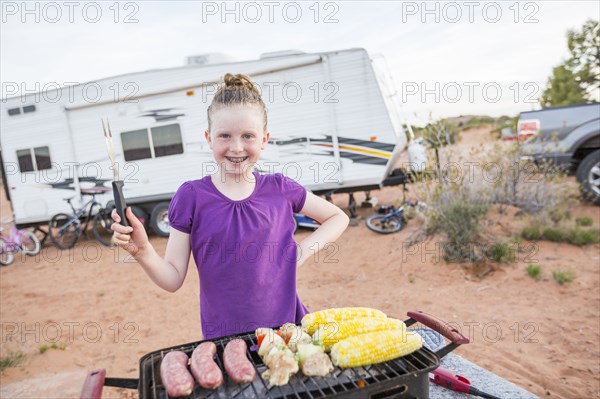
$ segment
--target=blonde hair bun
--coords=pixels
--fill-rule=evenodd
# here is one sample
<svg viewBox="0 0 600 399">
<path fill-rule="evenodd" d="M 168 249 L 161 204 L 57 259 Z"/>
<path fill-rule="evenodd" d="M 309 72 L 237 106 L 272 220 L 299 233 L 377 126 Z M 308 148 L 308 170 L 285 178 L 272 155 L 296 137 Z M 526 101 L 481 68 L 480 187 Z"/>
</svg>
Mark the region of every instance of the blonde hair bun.
<svg viewBox="0 0 600 399">
<path fill-rule="evenodd" d="M 207 111 L 208 121 L 208 128 L 210 132 L 211 126 L 212 115 L 216 110 L 229 106 L 238 105 L 257 106 L 262 113 L 264 122 L 263 129 L 267 131 L 267 113 L 265 105 L 261 97 L 261 93 L 256 85 L 254 84 L 249 76 L 244 74 L 236 74 L 226 73 L 223 79 L 224 83 L 217 91 Z"/>
<path fill-rule="evenodd" d="M 255 92 L 260 94 L 252 81 L 250 77 L 244 74 L 235 74 L 227 73 L 224 77 L 224 90 L 237 89 L 244 89 Z"/>
</svg>

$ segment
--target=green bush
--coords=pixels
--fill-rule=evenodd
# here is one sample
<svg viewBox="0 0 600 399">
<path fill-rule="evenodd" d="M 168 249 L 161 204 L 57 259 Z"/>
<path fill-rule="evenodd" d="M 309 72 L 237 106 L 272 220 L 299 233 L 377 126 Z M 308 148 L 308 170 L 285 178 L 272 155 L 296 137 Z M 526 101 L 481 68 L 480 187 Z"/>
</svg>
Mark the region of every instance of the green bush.
<svg viewBox="0 0 600 399">
<path fill-rule="evenodd" d="M 499 263 L 509 263 L 514 262 L 515 258 L 514 250 L 513 252 L 510 244 L 506 243 L 495 243 L 488 249 L 488 256 L 496 262 Z"/>
<path fill-rule="evenodd" d="M 567 237 L 566 236 L 566 241 L 574 245 L 581 246 L 594 243 L 600 243 L 600 230 L 584 230 L 577 227 L 575 229 L 571 230 Z"/>
<path fill-rule="evenodd" d="M 542 238 L 542 234 L 538 226 L 529 226 L 527 227 L 526 227 L 522 230 L 521 235 L 524 239 L 532 241 L 534 240 L 538 240 Z"/>
<path fill-rule="evenodd" d="M 556 282 L 560 285 L 571 282 L 575 279 L 575 275 L 571 272 L 553 271 L 553 277 Z"/>
<path fill-rule="evenodd" d="M 541 276 L 541 266 L 538 264 L 529 264 L 526 269 L 527 274 L 532 278 L 537 281 L 540 280 Z"/>
<path fill-rule="evenodd" d="M 0 360 L 0 372 L 4 370 L 5 368 L 10 367 L 15 367 L 22 363 L 25 359 L 26 358 L 25 354 L 19 351 L 15 352 L 10 352 L 7 357 L 2 357 Z"/>
<path fill-rule="evenodd" d="M 549 241 L 554 242 L 561 242 L 565 240 L 565 235 L 560 229 L 556 228 L 545 228 L 543 231 L 543 238 Z"/>
<path fill-rule="evenodd" d="M 473 245 L 480 230 L 480 222 L 485 216 L 489 208 L 488 205 L 464 202 L 455 202 L 446 207 L 442 208 L 441 216 L 438 220 L 438 228 L 446 234 L 447 240 L 445 244 L 445 257 L 446 261 L 467 262 L 476 261 L 480 260 L 478 254 L 474 252 Z"/>
<path fill-rule="evenodd" d="M 584 217 L 577 217 L 575 220 L 577 226 L 590 226 L 593 224 L 593 220 L 592 218 L 587 216 L 582 216 Z"/>
</svg>

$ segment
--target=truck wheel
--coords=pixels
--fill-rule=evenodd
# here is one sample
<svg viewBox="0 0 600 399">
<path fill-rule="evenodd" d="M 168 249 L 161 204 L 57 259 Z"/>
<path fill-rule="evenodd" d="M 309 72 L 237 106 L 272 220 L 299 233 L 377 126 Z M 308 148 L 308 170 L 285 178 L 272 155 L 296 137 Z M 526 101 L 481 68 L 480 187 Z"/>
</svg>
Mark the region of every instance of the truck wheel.
<svg viewBox="0 0 600 399">
<path fill-rule="evenodd" d="M 577 169 L 576 176 L 577 180 L 580 184 L 582 194 L 584 198 L 596 205 L 600 205 L 600 150 L 597 150 L 587 155 L 579 165 Z"/>
<path fill-rule="evenodd" d="M 170 228 L 169 224 L 168 215 L 169 202 L 163 202 L 156 205 L 153 210 L 151 216 L 150 223 L 152 228 L 156 234 L 162 237 L 168 237 L 170 233 Z"/>
</svg>

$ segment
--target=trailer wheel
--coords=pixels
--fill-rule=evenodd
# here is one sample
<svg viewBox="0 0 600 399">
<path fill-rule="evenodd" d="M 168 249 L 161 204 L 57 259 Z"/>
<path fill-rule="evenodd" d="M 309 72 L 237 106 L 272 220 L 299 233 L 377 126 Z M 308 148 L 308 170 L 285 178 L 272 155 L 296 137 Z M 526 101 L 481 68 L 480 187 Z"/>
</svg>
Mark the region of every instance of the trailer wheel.
<svg viewBox="0 0 600 399">
<path fill-rule="evenodd" d="M 600 150 L 597 150 L 587 155 L 579 165 L 577 169 L 576 176 L 577 180 L 580 184 L 582 194 L 584 198 L 596 205 L 600 205 Z"/>
<path fill-rule="evenodd" d="M 170 233 L 170 229 L 168 215 L 169 202 L 163 202 L 156 205 L 152 211 L 150 222 L 152 228 L 156 234 L 162 237 L 168 237 Z"/>
<path fill-rule="evenodd" d="M 146 231 L 148 231 L 150 225 L 149 220 L 148 214 L 145 210 L 140 207 L 136 206 L 131 206 L 132 213 L 138 218 L 143 225 Z"/>
</svg>

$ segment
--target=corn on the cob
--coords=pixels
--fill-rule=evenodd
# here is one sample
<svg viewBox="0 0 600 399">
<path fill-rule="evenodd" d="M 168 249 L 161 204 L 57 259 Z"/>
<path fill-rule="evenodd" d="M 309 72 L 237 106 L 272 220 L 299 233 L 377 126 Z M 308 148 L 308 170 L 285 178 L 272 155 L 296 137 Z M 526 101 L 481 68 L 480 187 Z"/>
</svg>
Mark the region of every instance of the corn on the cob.
<svg viewBox="0 0 600 399">
<path fill-rule="evenodd" d="M 312 336 L 313 340 L 320 341 L 324 344 L 325 349 L 329 351 L 334 344 L 349 337 L 376 331 L 387 330 L 400 330 L 405 331 L 406 327 L 404 323 L 400 320 L 392 318 L 361 317 L 349 320 L 332 322 L 325 324 L 321 324 L 317 331 Z"/>
<path fill-rule="evenodd" d="M 423 345 L 423 340 L 417 333 L 400 330 L 386 330 L 363 334 L 348 338 L 333 345 L 331 352 L 331 358 L 334 365 L 345 368 L 363 366 L 386 361 L 406 355 L 420 349 Z"/>
<path fill-rule="evenodd" d="M 384 313 L 376 309 L 360 307 L 349 307 L 345 308 L 336 308 L 323 310 L 305 315 L 302 320 L 302 327 L 308 334 L 312 335 L 318 328 L 321 324 L 325 324 L 329 322 L 350 320 L 356 318 L 363 317 L 384 318 L 388 317 Z"/>
</svg>

